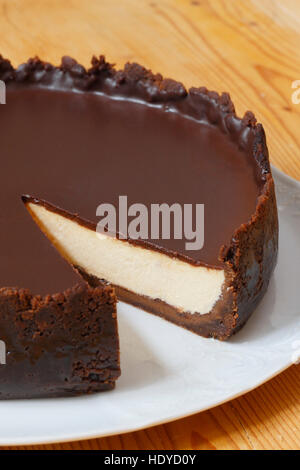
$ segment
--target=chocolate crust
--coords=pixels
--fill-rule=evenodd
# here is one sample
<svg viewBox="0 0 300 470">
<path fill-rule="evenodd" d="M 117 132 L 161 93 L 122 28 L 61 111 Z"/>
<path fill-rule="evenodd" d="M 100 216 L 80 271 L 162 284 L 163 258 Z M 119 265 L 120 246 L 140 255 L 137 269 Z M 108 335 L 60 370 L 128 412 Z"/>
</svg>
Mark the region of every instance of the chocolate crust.
<svg viewBox="0 0 300 470">
<path fill-rule="evenodd" d="M 173 80 L 165 79 L 159 74 L 154 74 L 138 64 L 126 64 L 123 70 L 117 70 L 101 56 L 92 58 L 92 66 L 87 70 L 72 58 L 64 57 L 59 67 L 43 62 L 37 58 L 33 59 L 15 69 L 5 59 L 0 59 L 0 79 L 10 83 L 12 87 L 25 86 L 52 87 L 58 90 L 89 92 L 97 92 L 161 105 L 165 109 L 171 110 L 217 127 L 242 149 L 247 157 L 256 161 L 256 175 L 259 194 L 255 211 L 247 222 L 236 229 L 229 244 L 220 248 L 219 259 L 225 272 L 225 280 L 222 296 L 210 312 L 202 315 L 179 312 L 169 306 L 163 308 L 160 302 L 142 298 L 134 299 L 131 293 L 116 286 L 121 299 L 139 305 L 148 310 L 204 336 L 210 336 L 220 339 L 226 339 L 240 329 L 247 320 L 266 291 L 272 273 L 276 263 L 278 247 L 278 221 L 275 194 L 264 130 L 261 124 L 257 124 L 254 115 L 248 111 L 242 119 L 236 115 L 234 106 L 228 93 L 218 94 L 203 87 L 186 90 L 182 84 Z M 158 250 L 171 257 L 175 256 L 193 264 L 199 264 L 176 253 L 154 247 L 144 241 L 136 240 L 127 240 L 131 243 Z M 73 214 L 68 216 L 74 218 L 81 224 L 94 228 L 86 221 L 80 219 Z M 34 203 L 45 203 L 33 198 Z"/>
<path fill-rule="evenodd" d="M 15 69 L 9 61 L 0 55 L 0 79 L 9 84 L 46 87 L 50 85 L 56 89 L 100 92 L 105 94 L 141 100 L 150 103 L 162 104 L 190 117 L 217 125 L 244 149 L 249 145 L 261 171 L 261 176 L 270 172 L 269 158 L 266 146 L 259 147 L 264 135 L 263 125 L 256 123 L 256 119 L 252 112 L 247 111 L 243 118 L 239 118 L 236 114 L 234 105 L 228 93 L 224 92 L 220 94 L 214 91 L 210 91 L 205 87 L 192 87 L 188 90 L 179 82 L 153 73 L 137 63 L 126 63 L 123 70 L 116 70 L 112 64 L 108 63 L 103 55 L 98 58 L 94 56 L 91 61 L 91 67 L 87 69 L 72 58 L 64 56 L 59 67 L 41 60 L 37 57 L 30 59 Z"/>
<path fill-rule="evenodd" d="M 0 365 L 0 399 L 54 397 L 77 395 L 112 389 L 120 374 L 119 345 L 116 318 L 116 299 L 113 289 L 109 286 L 92 288 L 82 283 L 62 293 L 45 297 L 33 296 L 28 290 L 0 288 L 0 337 L 5 340 L 7 354 L 6 365 Z"/>
</svg>

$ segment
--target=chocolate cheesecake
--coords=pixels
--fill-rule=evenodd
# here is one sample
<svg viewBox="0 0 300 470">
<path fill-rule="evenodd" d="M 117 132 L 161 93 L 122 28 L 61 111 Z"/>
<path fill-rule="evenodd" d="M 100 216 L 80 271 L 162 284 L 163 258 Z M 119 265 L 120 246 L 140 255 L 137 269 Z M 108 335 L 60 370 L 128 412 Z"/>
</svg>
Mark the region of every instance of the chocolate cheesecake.
<svg viewBox="0 0 300 470">
<path fill-rule="evenodd" d="M 243 118 L 238 118 L 228 94 L 219 95 L 204 88 L 191 88 L 188 92 L 181 83 L 156 75 L 137 64 L 127 64 L 123 70 L 117 71 L 101 57 L 92 59 L 92 66 L 87 70 L 72 59 L 65 56 L 59 68 L 35 58 L 15 69 L 3 58 L 0 65 L 0 78 L 7 83 L 7 104 L 0 107 L 0 130 L 4 169 L 2 173 L 1 192 L 3 199 L 5 230 L 0 236 L 10 240 L 1 244 L 5 263 L 0 284 L 32 288 L 31 281 L 37 293 L 60 292 L 59 280 L 62 267 L 56 265 L 59 256 L 26 218 L 19 195 L 38 225 L 69 264 L 73 266 L 93 290 L 107 284 L 114 286 L 120 299 L 142 308 L 203 336 L 226 339 L 241 328 L 266 292 L 277 259 L 278 225 L 274 186 L 263 127 L 257 123 L 252 113 L 247 112 Z M 97 206 L 103 202 L 117 206 L 119 195 L 126 195 L 130 204 L 142 204 L 151 211 L 151 204 L 205 204 L 204 244 L 202 249 L 187 250 L 185 240 L 172 237 L 168 239 L 148 237 L 121 239 L 120 234 L 97 233 Z M 58 274 L 49 280 L 41 274 L 49 270 Z"/>
</svg>

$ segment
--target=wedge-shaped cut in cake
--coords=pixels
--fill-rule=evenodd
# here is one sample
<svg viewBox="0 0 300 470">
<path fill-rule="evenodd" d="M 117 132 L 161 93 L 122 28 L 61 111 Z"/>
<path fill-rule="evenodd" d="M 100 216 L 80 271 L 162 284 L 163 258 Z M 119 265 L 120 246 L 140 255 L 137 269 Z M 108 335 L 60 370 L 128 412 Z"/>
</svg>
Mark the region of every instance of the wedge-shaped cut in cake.
<svg viewBox="0 0 300 470">
<path fill-rule="evenodd" d="M 182 84 L 153 74 L 137 64 L 128 64 L 118 72 L 101 57 L 93 59 L 91 68 L 87 70 L 70 58 L 64 58 L 59 68 L 34 59 L 15 70 L 2 66 L 7 86 L 7 104 L 1 115 L 1 146 L 6 148 L 6 159 L 20 164 L 17 172 L 18 190 L 26 195 L 23 199 L 34 219 L 59 251 L 94 288 L 103 284 L 113 284 L 120 298 L 206 337 L 226 339 L 241 328 L 266 292 L 277 257 L 278 224 L 274 187 L 263 128 L 248 111 L 242 120 L 236 116 L 232 102 L 227 94 L 218 95 L 203 88 L 193 88 L 187 91 Z M 143 204 L 150 212 L 153 204 L 204 205 L 204 246 L 200 249 L 188 250 L 185 238 L 158 239 L 150 235 L 141 239 L 120 239 L 120 235 L 96 234 L 97 208 L 101 203 L 110 203 L 117 208 L 120 195 L 127 195 L 128 205 Z"/>
</svg>

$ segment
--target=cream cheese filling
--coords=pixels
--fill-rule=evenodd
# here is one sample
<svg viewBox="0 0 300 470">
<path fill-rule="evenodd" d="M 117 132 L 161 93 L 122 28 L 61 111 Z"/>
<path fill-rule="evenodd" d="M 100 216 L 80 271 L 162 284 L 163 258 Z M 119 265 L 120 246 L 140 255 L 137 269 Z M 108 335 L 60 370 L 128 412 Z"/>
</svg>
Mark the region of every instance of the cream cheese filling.
<svg viewBox="0 0 300 470">
<path fill-rule="evenodd" d="M 51 211 L 40 205 L 28 202 L 27 207 L 35 220 L 54 245 L 69 262 L 80 267 L 87 273 L 129 290 L 139 295 L 161 300 L 178 309 L 186 312 L 204 314 L 209 313 L 221 295 L 222 288 L 224 281 L 224 270 L 196 266 L 161 253 L 143 248 L 94 231 L 81 225 L 75 221 Z"/>
</svg>

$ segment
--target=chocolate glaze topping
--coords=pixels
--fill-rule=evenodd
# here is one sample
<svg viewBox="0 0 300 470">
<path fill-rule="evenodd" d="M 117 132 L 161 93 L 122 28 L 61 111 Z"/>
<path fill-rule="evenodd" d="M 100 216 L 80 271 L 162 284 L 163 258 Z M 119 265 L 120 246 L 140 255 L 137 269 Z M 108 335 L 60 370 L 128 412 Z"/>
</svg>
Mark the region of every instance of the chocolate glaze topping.
<svg viewBox="0 0 300 470">
<path fill-rule="evenodd" d="M 149 207 L 151 203 L 205 203 L 205 247 L 199 251 L 185 251 L 185 240 L 150 240 L 132 242 L 178 257 L 193 264 L 221 268 L 226 260 L 237 229 L 243 224 L 250 223 L 257 209 L 257 200 L 265 192 L 266 176 L 270 171 L 263 128 L 249 111 L 242 120 L 237 117 L 228 94 L 219 95 L 204 88 L 191 88 L 188 93 L 182 84 L 153 73 L 136 64 L 127 64 L 121 72 L 116 70 L 101 57 L 92 59 L 92 66 L 88 71 L 71 58 L 63 58 L 61 67 L 55 67 L 36 58 L 14 69 L 8 61 L 0 57 L 0 79 L 7 83 L 7 104 L 0 106 L 1 178 L 0 194 L 2 226 L 0 233 L 0 286 L 29 288 L 34 293 L 42 294 L 59 292 L 79 281 L 77 276 L 60 257 L 32 221 L 21 201 L 21 195 L 28 194 L 67 212 L 69 217 L 76 217 L 79 222 L 93 228 L 97 222 L 96 209 L 100 203 L 109 202 L 118 207 L 118 195 L 128 195 L 128 204 L 143 203 Z"/>
</svg>

